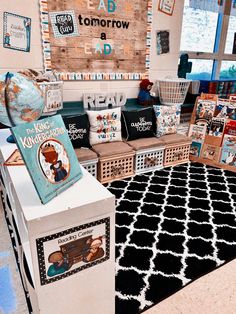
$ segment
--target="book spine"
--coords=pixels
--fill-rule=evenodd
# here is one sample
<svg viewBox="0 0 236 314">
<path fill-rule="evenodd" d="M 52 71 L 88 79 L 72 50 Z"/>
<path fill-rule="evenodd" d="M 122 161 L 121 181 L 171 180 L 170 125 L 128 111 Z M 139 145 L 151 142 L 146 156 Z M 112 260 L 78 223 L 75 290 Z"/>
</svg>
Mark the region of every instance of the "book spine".
<svg viewBox="0 0 236 314">
<path fill-rule="evenodd" d="M 219 95 L 222 99 L 223 96 L 224 82 L 225 81 L 220 81 L 218 85 L 217 94 L 219 94 Z"/>
<path fill-rule="evenodd" d="M 217 93 L 218 83 L 219 82 L 212 81 L 210 82 L 209 83 L 209 94 L 216 94 Z"/>
<path fill-rule="evenodd" d="M 199 94 L 204 93 L 208 93 L 209 89 L 209 83 L 211 82 L 207 81 L 202 81 L 202 80 L 200 81 Z"/>
</svg>

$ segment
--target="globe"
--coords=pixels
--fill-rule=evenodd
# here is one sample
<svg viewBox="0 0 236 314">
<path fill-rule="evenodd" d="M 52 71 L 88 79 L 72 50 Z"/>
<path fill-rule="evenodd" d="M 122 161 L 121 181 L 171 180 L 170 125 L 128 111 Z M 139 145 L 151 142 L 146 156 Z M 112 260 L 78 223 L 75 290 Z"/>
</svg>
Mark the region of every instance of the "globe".
<svg viewBox="0 0 236 314">
<path fill-rule="evenodd" d="M 41 116 L 44 106 L 44 100 L 42 92 L 36 82 L 25 76 L 18 73 L 9 73 L 0 75 L 0 122 L 7 126 L 12 126 L 36 120 Z M 8 111 L 6 105 L 5 89 L 6 88 L 7 95 Z M 8 78 L 8 82 L 6 85 L 6 76 Z"/>
</svg>

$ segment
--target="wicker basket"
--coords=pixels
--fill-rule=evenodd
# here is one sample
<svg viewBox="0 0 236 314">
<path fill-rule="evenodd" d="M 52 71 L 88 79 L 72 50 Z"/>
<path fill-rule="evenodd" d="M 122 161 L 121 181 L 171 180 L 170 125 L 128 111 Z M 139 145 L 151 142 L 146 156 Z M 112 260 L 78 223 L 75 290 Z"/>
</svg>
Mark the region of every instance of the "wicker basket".
<svg viewBox="0 0 236 314">
<path fill-rule="evenodd" d="M 177 78 L 175 79 L 169 79 L 157 80 L 157 87 L 160 100 L 161 104 L 166 105 L 181 105 L 183 104 L 191 81 L 189 80 Z"/>
</svg>

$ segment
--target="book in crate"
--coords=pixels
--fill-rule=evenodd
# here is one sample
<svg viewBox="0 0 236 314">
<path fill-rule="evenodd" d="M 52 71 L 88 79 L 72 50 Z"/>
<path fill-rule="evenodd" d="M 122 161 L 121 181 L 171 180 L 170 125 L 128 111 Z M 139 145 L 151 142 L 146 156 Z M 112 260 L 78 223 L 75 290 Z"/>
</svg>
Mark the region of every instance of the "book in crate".
<svg viewBox="0 0 236 314">
<path fill-rule="evenodd" d="M 41 120 L 19 125 L 12 128 L 11 130 L 31 178 L 42 203 L 45 204 L 57 195 L 68 188 L 74 183 L 82 177 L 81 169 L 63 121 L 60 115 L 46 118 Z"/>
</svg>

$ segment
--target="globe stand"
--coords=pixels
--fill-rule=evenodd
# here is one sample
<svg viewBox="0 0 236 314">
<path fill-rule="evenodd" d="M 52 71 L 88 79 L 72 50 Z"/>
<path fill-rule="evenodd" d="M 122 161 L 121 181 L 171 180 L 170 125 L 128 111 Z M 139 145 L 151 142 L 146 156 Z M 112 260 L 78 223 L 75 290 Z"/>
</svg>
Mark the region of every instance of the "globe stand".
<svg viewBox="0 0 236 314">
<path fill-rule="evenodd" d="M 9 107 L 9 103 L 8 94 L 7 92 L 10 81 L 12 76 L 11 73 L 7 72 L 5 80 L 5 88 L 4 92 L 5 100 L 6 110 L 8 118 L 11 124 L 11 126 L 15 126 L 15 124 L 11 116 Z M 7 137 L 6 141 L 9 143 L 15 143 L 15 140 L 13 135 L 11 135 Z"/>
</svg>

